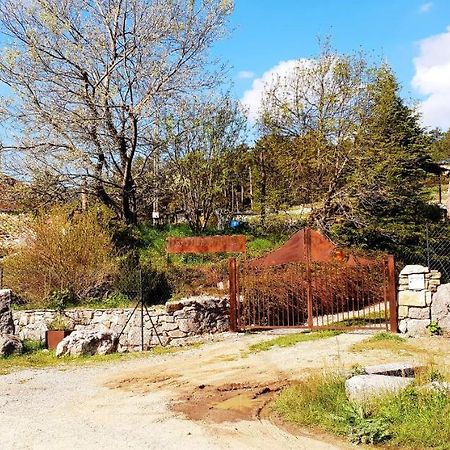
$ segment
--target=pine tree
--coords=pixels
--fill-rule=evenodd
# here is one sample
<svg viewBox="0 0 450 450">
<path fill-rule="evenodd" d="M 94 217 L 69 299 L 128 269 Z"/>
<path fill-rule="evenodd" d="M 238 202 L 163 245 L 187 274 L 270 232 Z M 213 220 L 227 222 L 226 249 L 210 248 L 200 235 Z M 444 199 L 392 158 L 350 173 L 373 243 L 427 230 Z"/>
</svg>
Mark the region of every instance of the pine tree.
<svg viewBox="0 0 450 450">
<path fill-rule="evenodd" d="M 399 93 L 400 87 L 391 69 L 384 65 L 375 72 L 373 81 L 368 87 L 371 100 L 369 115 L 355 139 L 355 145 L 358 149 L 353 168 L 348 174 L 348 187 L 345 199 L 342 203 L 343 219 L 339 228 L 341 233 L 344 228 L 357 241 L 371 247 L 384 247 L 407 228 L 430 217 L 431 211 L 424 188 L 426 173 L 424 168 L 429 159 L 428 155 L 430 143 L 429 136 L 420 125 L 418 114 L 404 102 Z"/>
</svg>

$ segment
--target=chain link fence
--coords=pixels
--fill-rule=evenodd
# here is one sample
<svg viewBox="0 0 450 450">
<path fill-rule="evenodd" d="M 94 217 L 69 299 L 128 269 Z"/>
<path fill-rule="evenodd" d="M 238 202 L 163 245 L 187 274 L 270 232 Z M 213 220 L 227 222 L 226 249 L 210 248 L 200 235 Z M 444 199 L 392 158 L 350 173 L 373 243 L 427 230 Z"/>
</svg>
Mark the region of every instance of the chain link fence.
<svg viewBox="0 0 450 450">
<path fill-rule="evenodd" d="M 411 234 L 406 243 L 398 247 L 396 254 L 397 263 L 400 269 L 403 265 L 411 264 L 418 264 L 429 267 L 431 269 L 440 271 L 442 275 L 442 281 L 446 283 L 450 282 L 450 222 L 444 222 L 424 224 L 423 229 Z"/>
</svg>

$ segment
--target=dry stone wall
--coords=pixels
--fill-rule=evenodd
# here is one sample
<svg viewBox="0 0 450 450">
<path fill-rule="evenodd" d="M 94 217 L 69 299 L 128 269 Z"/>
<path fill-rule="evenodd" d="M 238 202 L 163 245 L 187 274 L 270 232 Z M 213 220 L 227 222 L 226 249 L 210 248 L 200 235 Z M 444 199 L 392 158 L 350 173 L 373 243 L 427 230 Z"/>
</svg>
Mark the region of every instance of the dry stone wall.
<svg viewBox="0 0 450 450">
<path fill-rule="evenodd" d="M 436 270 L 431 270 L 427 267 L 419 265 L 409 265 L 404 267 L 399 276 L 398 299 L 398 308 L 399 328 L 400 332 L 413 336 L 417 336 L 429 334 L 427 327 L 433 322 L 437 324 L 445 334 L 450 333 L 450 284 L 441 285 L 441 273 Z"/>
<path fill-rule="evenodd" d="M 150 318 L 144 314 L 144 337 L 145 349 L 160 344 L 181 345 L 193 337 L 200 334 L 223 332 L 229 330 L 229 305 L 227 299 L 204 296 L 183 299 L 168 303 L 164 306 L 148 308 Z M 108 331 L 119 334 L 125 325 L 133 310 L 129 308 L 122 309 L 74 309 L 64 311 L 64 319 L 68 321 L 74 330 L 91 329 L 91 330 Z M 14 311 L 13 315 L 17 335 L 22 339 L 45 340 L 45 333 L 50 322 L 56 318 L 58 314 L 56 310 L 27 310 L 25 311 Z M 141 349 L 141 317 L 139 309 L 132 317 L 119 341 L 118 351 L 136 351 Z"/>
</svg>

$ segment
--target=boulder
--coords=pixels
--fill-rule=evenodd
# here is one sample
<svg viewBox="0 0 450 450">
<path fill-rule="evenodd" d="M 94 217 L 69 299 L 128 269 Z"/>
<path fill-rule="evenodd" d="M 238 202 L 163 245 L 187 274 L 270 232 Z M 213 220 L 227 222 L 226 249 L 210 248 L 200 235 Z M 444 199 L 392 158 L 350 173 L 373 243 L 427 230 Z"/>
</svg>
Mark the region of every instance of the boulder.
<svg viewBox="0 0 450 450">
<path fill-rule="evenodd" d="M 436 292 L 433 296 L 431 307 L 431 320 L 436 323 L 446 332 L 450 332 L 450 284 L 444 284 L 439 286 Z"/>
<path fill-rule="evenodd" d="M 117 351 L 118 342 L 118 338 L 116 334 L 109 331 L 101 331 L 86 329 L 81 329 L 73 332 L 58 344 L 56 350 L 56 356 L 60 357 L 65 356 L 74 356 L 93 355 L 97 354 L 102 355 L 108 354 Z"/>
<path fill-rule="evenodd" d="M 13 317 L 11 309 L 11 304 L 12 294 L 11 290 L 7 289 L 1 289 L 0 292 L 0 334 L 14 334 L 15 330 Z"/>
<path fill-rule="evenodd" d="M 390 376 L 373 374 L 371 375 L 359 375 L 352 377 L 345 382 L 345 387 L 348 398 L 352 401 L 359 402 L 364 402 L 374 396 L 397 392 L 407 387 L 413 380 L 413 378 Z"/>
<path fill-rule="evenodd" d="M 0 356 L 4 357 L 5 356 L 9 356 L 15 354 L 20 354 L 22 351 L 22 343 L 19 338 L 14 335 L 10 334 L 0 334 Z"/>
<path fill-rule="evenodd" d="M 429 335 L 428 327 L 430 324 L 430 319 L 416 319 L 406 318 L 408 319 L 403 319 L 399 321 L 399 330 L 401 333 L 405 333 L 410 336 L 416 337 L 421 336 L 425 336 Z"/>
</svg>

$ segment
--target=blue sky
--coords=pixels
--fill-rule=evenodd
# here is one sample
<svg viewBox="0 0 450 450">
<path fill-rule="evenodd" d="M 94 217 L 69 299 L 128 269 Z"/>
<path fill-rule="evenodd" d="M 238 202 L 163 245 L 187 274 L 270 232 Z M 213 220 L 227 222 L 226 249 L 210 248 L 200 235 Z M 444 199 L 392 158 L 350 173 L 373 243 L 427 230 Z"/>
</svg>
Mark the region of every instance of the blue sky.
<svg viewBox="0 0 450 450">
<path fill-rule="evenodd" d="M 318 51 L 317 39 L 331 34 L 333 45 L 338 51 L 345 52 L 362 49 L 388 61 L 396 73 L 403 88 L 402 92 L 405 97 L 423 101 L 424 125 L 450 127 L 450 102 L 450 27 L 450 0 L 419 1 L 415 0 L 235 0 L 235 10 L 231 19 L 232 35 L 215 46 L 214 53 L 230 63 L 234 85 L 233 94 L 240 99 L 245 92 L 251 90 L 254 81 L 283 61 L 313 57 Z M 448 102 L 442 99 L 445 94 Z"/>
</svg>

